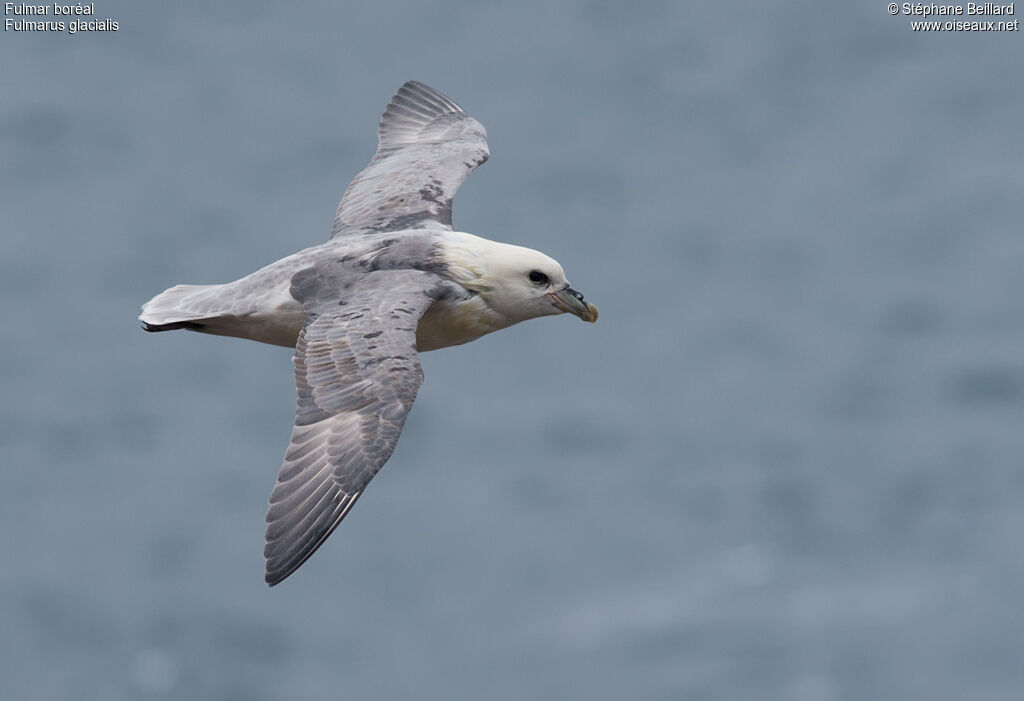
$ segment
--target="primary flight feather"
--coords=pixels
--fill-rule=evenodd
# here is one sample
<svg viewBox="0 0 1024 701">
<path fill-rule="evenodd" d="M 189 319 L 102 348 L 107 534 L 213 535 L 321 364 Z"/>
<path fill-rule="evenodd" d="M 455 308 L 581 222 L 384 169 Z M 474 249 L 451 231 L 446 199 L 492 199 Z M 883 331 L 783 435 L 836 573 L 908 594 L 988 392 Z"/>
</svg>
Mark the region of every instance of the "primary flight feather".
<svg viewBox="0 0 1024 701">
<path fill-rule="evenodd" d="M 316 551 L 350 510 L 378 470 L 390 457 L 424 376 L 416 353 L 464 343 L 527 319 L 567 312 L 593 323 L 598 310 L 570 286 L 559 263 L 538 251 L 485 239 L 452 229 L 451 210 L 454 194 L 470 172 L 489 158 L 485 128 L 447 97 L 419 82 L 406 82 L 391 99 L 378 126 L 378 149 L 369 164 L 355 177 L 340 200 L 330 241 L 293 254 L 237 281 L 220 285 L 177 285 L 144 304 L 140 318 L 145 331 L 189 330 L 244 338 L 293 348 L 298 401 L 292 437 L 270 498 L 265 545 L 266 582 L 273 586 L 291 574 Z"/>
</svg>

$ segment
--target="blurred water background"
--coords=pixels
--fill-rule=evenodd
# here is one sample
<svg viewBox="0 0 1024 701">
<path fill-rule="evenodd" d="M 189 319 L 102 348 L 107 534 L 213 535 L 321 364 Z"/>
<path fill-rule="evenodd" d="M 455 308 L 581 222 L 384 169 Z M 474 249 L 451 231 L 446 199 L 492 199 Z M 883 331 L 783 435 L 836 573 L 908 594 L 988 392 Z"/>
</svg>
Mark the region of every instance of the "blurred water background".
<svg viewBox="0 0 1024 701">
<path fill-rule="evenodd" d="M 916 33 L 879 3 L 561 3 L 95 2 L 97 17 L 118 20 L 118 32 L 66 34 L 5 33 L 0 41 L 0 144 L 3 467 L 0 473 L 0 697 L 7 699 L 795 699 L 1019 699 L 1024 693 L 1024 356 L 1021 33 Z M 595 327 L 567 317 L 538 320 L 423 359 L 427 380 L 395 455 L 333 538 L 285 584 L 270 591 L 261 581 L 264 507 L 289 435 L 295 398 L 288 350 L 189 333 L 145 335 L 135 322 L 140 304 L 173 283 L 225 282 L 327 237 L 338 196 L 374 151 L 374 126 L 390 94 L 411 77 L 446 91 L 488 127 L 493 158 L 464 185 L 454 207 L 456 228 L 547 251 L 602 311 Z"/>
</svg>

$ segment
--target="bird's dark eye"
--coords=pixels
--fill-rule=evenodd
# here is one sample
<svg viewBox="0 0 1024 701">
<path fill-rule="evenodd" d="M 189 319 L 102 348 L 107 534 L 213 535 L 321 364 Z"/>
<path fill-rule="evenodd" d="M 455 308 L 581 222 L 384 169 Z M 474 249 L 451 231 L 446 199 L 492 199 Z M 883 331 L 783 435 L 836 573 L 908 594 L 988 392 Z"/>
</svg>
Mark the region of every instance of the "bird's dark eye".
<svg viewBox="0 0 1024 701">
<path fill-rule="evenodd" d="M 528 277 L 531 282 L 537 284 L 546 284 L 550 281 L 548 277 L 545 273 L 535 270 L 529 273 Z"/>
</svg>

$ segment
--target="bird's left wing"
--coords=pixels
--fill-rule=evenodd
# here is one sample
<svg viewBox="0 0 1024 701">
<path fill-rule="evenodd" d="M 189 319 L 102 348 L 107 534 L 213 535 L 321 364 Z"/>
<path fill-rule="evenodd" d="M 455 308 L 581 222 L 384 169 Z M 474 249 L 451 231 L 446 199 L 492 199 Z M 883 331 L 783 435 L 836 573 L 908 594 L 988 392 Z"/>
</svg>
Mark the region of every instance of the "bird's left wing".
<svg viewBox="0 0 1024 701">
<path fill-rule="evenodd" d="M 378 149 L 369 164 L 352 181 L 340 201 L 333 226 L 332 237 L 368 231 L 394 231 L 425 226 L 433 223 L 452 229 L 452 202 L 456 191 L 473 169 L 487 160 L 489 153 L 485 128 L 447 96 L 421 83 L 411 80 L 402 86 L 390 101 L 378 127 Z"/>
<path fill-rule="evenodd" d="M 297 341 L 294 363 L 298 397 L 295 426 L 268 508 L 265 554 L 267 583 L 274 586 L 296 570 L 321 545 L 354 505 L 370 480 L 391 455 L 423 378 L 414 342 L 419 318 L 434 301 L 445 295 L 447 282 L 432 273 L 413 270 L 382 270 L 360 275 L 341 268 L 333 270 L 320 266 L 301 271 L 292 278 L 291 293 L 306 309 L 307 321 Z"/>
</svg>

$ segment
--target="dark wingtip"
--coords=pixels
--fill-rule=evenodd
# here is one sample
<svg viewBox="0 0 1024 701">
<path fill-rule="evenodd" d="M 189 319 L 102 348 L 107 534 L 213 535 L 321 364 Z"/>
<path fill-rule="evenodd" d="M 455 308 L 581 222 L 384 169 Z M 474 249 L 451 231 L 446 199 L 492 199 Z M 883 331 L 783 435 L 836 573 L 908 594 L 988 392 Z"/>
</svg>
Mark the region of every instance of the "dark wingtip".
<svg viewBox="0 0 1024 701">
<path fill-rule="evenodd" d="M 297 570 L 300 565 L 304 563 L 308 556 L 300 561 L 300 562 L 289 567 L 282 567 L 278 564 L 275 568 L 271 568 L 271 564 L 268 560 L 264 580 L 268 587 L 272 588 L 279 584 L 286 579 Z"/>
<path fill-rule="evenodd" d="M 314 548 L 296 561 L 281 563 L 279 557 L 269 558 L 267 560 L 264 581 L 271 588 L 281 583 L 291 575 L 303 564 L 304 564 L 317 548 Z"/>
</svg>

